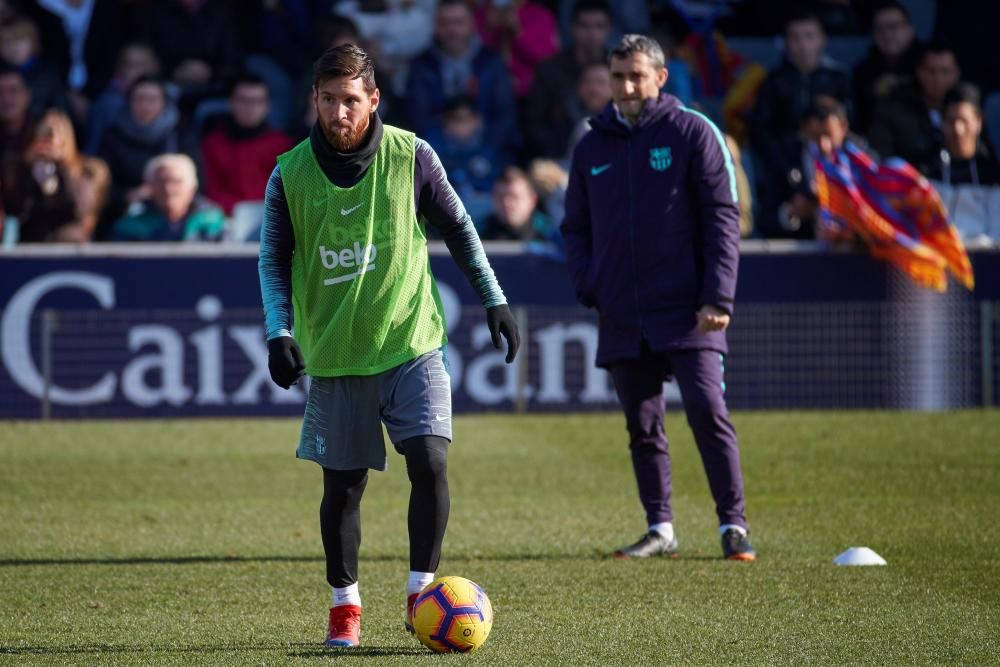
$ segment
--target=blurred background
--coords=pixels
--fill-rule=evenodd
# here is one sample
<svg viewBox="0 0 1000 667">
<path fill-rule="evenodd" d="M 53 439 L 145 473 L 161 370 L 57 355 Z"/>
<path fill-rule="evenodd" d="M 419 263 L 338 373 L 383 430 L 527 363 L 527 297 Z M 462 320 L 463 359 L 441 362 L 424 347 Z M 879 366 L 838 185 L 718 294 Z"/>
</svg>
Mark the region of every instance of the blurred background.
<svg viewBox="0 0 1000 667">
<path fill-rule="evenodd" d="M 666 91 L 707 115 L 723 130 L 738 167 L 743 260 L 731 340 L 730 401 L 736 408 L 899 407 L 929 409 L 992 404 L 996 394 L 1000 240 L 1000 76 L 987 41 L 1000 21 L 1000 3 L 983 0 L 813 0 L 349 0 L 0 0 L 0 265 L 3 318 L 0 417 L 296 413 L 303 396 L 269 389 L 261 376 L 262 344 L 255 258 L 266 182 L 277 156 L 307 136 L 314 119 L 311 63 L 327 46 L 355 42 L 374 56 L 384 122 L 413 130 L 434 146 L 484 240 L 503 287 L 528 333 L 528 354 L 515 369 L 502 368 L 483 338 L 476 301 L 443 249 L 432 243 L 432 263 L 448 305 L 457 409 L 603 409 L 615 404 L 604 373 L 591 368 L 596 332 L 594 316 L 577 307 L 563 267 L 559 226 L 572 149 L 611 96 L 606 51 L 625 33 L 645 33 L 658 39 L 669 56 Z M 845 136 L 876 158 L 902 157 L 930 181 L 968 250 L 977 279 L 975 291 L 954 283 L 944 294 L 918 287 L 897 270 L 868 257 L 856 239 L 826 235 L 815 189 L 809 129 L 819 101 L 843 111 Z"/>
</svg>

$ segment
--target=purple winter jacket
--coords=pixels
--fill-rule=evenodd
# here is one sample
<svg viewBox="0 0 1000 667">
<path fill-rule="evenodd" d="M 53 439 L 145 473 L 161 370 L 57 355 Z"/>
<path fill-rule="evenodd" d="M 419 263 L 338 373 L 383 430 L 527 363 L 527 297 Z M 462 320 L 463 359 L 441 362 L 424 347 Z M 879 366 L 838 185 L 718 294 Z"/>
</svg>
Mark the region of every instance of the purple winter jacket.
<svg viewBox="0 0 1000 667">
<path fill-rule="evenodd" d="M 677 349 L 710 349 L 727 353 L 725 332 L 699 333 L 696 312 L 703 305 L 714 305 L 732 314 L 739 254 L 739 214 L 733 161 L 720 132 L 706 117 L 683 106 L 676 98 L 666 93 L 647 103 L 634 127 L 627 126 L 611 102 L 591 123 L 592 130 L 580 140 L 573 155 L 562 226 L 569 270 L 580 302 L 599 311 L 598 366 L 639 357 L 641 341 L 645 339 L 654 351 Z"/>
</svg>

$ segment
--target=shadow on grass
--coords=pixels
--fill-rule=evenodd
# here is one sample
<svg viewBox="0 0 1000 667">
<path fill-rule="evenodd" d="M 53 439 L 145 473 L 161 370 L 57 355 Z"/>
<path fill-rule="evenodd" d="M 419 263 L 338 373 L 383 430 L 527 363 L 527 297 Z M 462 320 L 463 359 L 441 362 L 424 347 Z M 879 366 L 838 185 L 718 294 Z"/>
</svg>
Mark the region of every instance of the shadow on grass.
<svg viewBox="0 0 1000 667">
<path fill-rule="evenodd" d="M 381 646 L 364 646 L 355 648 L 343 648 L 339 649 L 322 647 L 316 647 L 306 650 L 287 653 L 289 657 L 298 658 L 328 658 L 336 656 L 353 656 L 372 657 L 405 655 L 410 656 L 427 656 L 432 655 L 428 650 L 410 647 Z"/>
<path fill-rule="evenodd" d="M 62 655 L 152 653 L 189 654 L 234 653 L 249 651 L 284 651 L 290 648 L 305 650 L 314 646 L 306 643 L 285 643 L 270 645 L 237 645 L 233 644 L 177 647 L 151 645 L 147 646 L 133 646 L 94 644 L 88 644 L 53 646 L 0 646 L 0 655 L 48 655 L 53 656 Z M 331 650 L 326 650 L 327 655 L 331 654 Z"/>
<path fill-rule="evenodd" d="M 288 657 L 303 658 L 330 658 L 338 655 L 371 657 L 405 655 L 429 655 L 428 650 L 412 647 L 378 646 L 366 646 L 358 648 L 337 649 L 301 643 L 274 645 L 229 645 L 178 647 L 109 645 L 95 644 L 56 646 L 36 646 L 8 647 L 0 646 L 0 655 L 69 656 L 73 655 L 130 654 L 155 654 L 159 653 L 176 654 L 242 653 L 248 651 L 284 651 L 290 648 L 297 649 L 288 653 Z"/>
<path fill-rule="evenodd" d="M 180 556 L 118 557 L 98 558 L 94 557 L 40 558 L 16 558 L 0 559 L 0 567 L 87 565 L 175 565 L 229 563 L 301 562 L 308 563 L 325 561 L 323 556 L 291 555 L 287 556 L 277 555 L 247 556 L 230 555 L 226 556 Z M 610 555 L 599 552 L 585 554 L 504 554 L 490 555 L 460 554 L 447 557 L 448 563 L 467 562 L 564 561 L 591 561 L 610 560 Z M 409 559 L 405 554 L 395 555 L 383 555 L 362 556 L 366 562 L 405 562 Z"/>
</svg>

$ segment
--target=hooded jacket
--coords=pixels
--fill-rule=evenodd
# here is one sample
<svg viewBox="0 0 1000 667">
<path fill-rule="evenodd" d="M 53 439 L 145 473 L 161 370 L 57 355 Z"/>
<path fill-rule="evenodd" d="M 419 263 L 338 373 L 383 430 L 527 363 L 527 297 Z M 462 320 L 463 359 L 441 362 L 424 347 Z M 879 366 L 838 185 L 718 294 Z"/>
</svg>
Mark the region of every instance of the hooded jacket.
<svg viewBox="0 0 1000 667">
<path fill-rule="evenodd" d="M 731 313 L 736 286 L 739 238 L 739 215 L 734 164 L 719 130 L 705 117 L 684 107 L 674 96 L 663 93 L 646 104 L 635 126 L 628 126 L 612 102 L 591 123 L 592 130 L 583 137 L 574 151 L 566 199 L 566 211 L 563 226 L 568 266 L 580 302 L 599 311 L 598 366 L 639 357 L 644 338 L 653 350 L 708 349 L 727 352 L 725 332 L 699 333 L 696 314 L 702 305 L 713 305 Z"/>
</svg>

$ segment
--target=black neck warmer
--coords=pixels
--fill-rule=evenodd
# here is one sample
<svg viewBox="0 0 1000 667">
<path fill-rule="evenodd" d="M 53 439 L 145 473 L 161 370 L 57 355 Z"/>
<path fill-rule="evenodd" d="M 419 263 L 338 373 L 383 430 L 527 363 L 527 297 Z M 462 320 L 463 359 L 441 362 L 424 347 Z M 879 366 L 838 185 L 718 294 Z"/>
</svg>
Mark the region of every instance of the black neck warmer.
<svg viewBox="0 0 1000 667">
<path fill-rule="evenodd" d="M 310 144 L 320 166 L 327 178 L 334 183 L 355 182 L 361 178 L 375 157 L 383 135 L 383 124 L 377 113 L 372 113 L 367 135 L 358 148 L 350 153 L 338 152 L 329 142 L 323 133 L 317 120 L 310 133 Z"/>
</svg>

